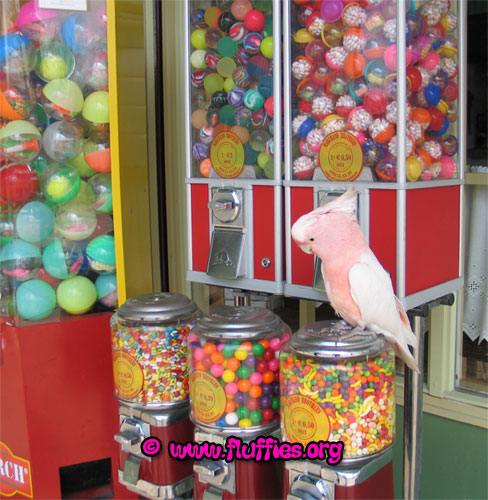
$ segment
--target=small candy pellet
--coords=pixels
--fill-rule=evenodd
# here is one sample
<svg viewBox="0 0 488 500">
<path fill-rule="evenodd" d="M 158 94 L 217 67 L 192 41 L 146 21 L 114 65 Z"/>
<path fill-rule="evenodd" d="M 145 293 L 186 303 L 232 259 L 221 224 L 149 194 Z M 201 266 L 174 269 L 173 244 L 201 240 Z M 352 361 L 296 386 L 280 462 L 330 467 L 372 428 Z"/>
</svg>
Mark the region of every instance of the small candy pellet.
<svg viewBox="0 0 488 500">
<path fill-rule="evenodd" d="M 286 418 L 287 398 L 296 395 L 301 395 L 314 401 L 326 413 L 330 428 L 330 434 L 326 439 L 333 441 L 341 440 L 344 444 L 344 458 L 360 457 L 376 453 L 391 445 L 395 436 L 394 356 L 393 351 L 388 350 L 372 358 L 361 361 L 347 361 L 339 360 L 334 364 L 325 362 L 320 363 L 315 359 L 306 359 L 286 350 L 279 355 L 281 360 L 280 383 L 281 389 L 282 423 Z M 287 441 L 286 426 L 285 431 L 283 439 Z"/>
</svg>

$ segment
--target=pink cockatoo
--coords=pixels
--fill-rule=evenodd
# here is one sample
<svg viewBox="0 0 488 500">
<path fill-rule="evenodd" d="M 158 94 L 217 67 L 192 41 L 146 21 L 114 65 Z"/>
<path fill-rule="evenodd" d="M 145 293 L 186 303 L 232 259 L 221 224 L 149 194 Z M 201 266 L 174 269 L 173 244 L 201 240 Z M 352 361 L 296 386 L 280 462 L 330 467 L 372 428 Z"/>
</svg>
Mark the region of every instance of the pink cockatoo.
<svg viewBox="0 0 488 500">
<path fill-rule="evenodd" d="M 394 293 L 390 277 L 381 265 L 365 240 L 356 218 L 357 191 L 353 188 L 336 199 L 299 218 L 292 227 L 292 237 L 305 253 L 314 254 L 322 260 L 322 272 L 327 296 L 336 313 L 351 325 L 369 329 L 384 336 L 396 349 L 400 356 L 411 369 L 418 372 L 418 368 L 408 346 L 417 347 L 417 340 L 411 329 L 405 310 Z"/>
</svg>

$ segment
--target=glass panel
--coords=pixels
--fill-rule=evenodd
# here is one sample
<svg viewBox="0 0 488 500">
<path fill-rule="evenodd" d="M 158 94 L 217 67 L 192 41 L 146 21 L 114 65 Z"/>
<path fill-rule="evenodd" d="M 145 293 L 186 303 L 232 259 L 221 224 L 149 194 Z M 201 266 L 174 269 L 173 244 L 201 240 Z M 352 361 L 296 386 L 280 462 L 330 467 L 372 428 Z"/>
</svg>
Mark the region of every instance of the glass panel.
<svg viewBox="0 0 488 500">
<path fill-rule="evenodd" d="M 0 72 L 0 269 L 0 298 L 2 321 L 21 323 L 42 320 L 51 320 L 65 314 L 83 314 L 88 312 L 113 309 L 117 303 L 114 238 L 113 233 L 106 23 L 105 1 L 99 0 L 90 2 L 88 12 L 38 8 L 37 1 L 23 2 L 8 0 L 1 3 Z"/>
<path fill-rule="evenodd" d="M 274 179 L 273 81 L 273 6 L 271 0 L 255 0 L 247 2 L 192 0 L 190 4 L 190 20 L 191 121 L 192 177 L 208 177 Z"/>
<path fill-rule="evenodd" d="M 467 5 L 468 9 L 467 24 L 467 101 L 466 150 L 467 171 L 476 175 L 468 175 L 465 191 L 466 200 L 465 263 L 464 311 L 461 347 L 462 361 L 458 383 L 460 388 L 484 392 L 488 392 L 488 284 L 487 280 L 488 268 L 488 228 L 486 222 L 486 216 L 488 209 L 488 191 L 486 179 L 488 178 L 487 116 L 487 83 L 486 79 L 488 64 L 487 30 L 488 26 L 488 3 L 479 1 L 470 1 Z"/>
<path fill-rule="evenodd" d="M 290 1 L 292 47 L 291 51 L 292 159 L 292 178 L 297 180 L 364 181 L 396 181 L 397 146 L 396 126 L 397 118 L 397 49 L 396 2 L 391 0 L 361 2 L 334 0 L 319 2 Z M 456 101 L 458 97 L 457 77 L 457 17 L 454 10 L 456 3 L 444 0 L 437 2 L 409 1 L 406 23 L 407 61 L 407 120 L 406 127 L 407 179 L 412 181 L 449 179 L 456 175 L 457 127 Z"/>
</svg>

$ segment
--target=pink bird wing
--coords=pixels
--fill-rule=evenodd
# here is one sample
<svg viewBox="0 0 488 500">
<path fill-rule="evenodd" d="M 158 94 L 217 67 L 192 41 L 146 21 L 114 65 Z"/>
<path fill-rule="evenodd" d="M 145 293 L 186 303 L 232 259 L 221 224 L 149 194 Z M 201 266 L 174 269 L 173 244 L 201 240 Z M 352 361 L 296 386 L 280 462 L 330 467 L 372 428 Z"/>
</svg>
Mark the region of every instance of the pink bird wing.
<svg viewBox="0 0 488 500">
<path fill-rule="evenodd" d="M 397 306 L 398 300 L 394 294 L 390 278 L 369 248 L 363 254 L 360 262 L 351 267 L 349 274 L 349 281 L 351 288 L 351 295 L 360 310 L 362 321 L 365 326 L 378 333 L 382 333 L 388 341 L 396 344 L 401 353 L 402 358 L 410 368 L 417 370 L 415 362 L 407 346 L 417 347 L 417 340 L 410 327 L 409 323 L 404 321 L 404 310 L 402 315 Z"/>
</svg>

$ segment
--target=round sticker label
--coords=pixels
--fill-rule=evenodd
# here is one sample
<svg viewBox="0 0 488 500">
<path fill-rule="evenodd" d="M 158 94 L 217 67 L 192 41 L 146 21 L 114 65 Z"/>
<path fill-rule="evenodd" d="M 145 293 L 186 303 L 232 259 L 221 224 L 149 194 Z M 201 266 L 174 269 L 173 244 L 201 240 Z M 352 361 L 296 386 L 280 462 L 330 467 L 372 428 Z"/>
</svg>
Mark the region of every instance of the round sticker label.
<svg viewBox="0 0 488 500">
<path fill-rule="evenodd" d="M 192 402 L 193 413 L 196 419 L 204 423 L 214 423 L 224 414 L 226 402 L 226 397 L 224 389 L 216 378 L 204 371 L 197 370 L 192 373 L 190 377 L 190 395 Z"/>
<path fill-rule="evenodd" d="M 310 441 L 328 440 L 330 432 L 330 424 L 328 416 L 319 404 L 309 397 L 301 395 L 293 395 L 286 398 L 284 412 L 284 416 L 286 439 L 290 442 L 302 443 L 305 447 Z"/>
<path fill-rule="evenodd" d="M 353 181 L 360 175 L 363 165 L 363 153 L 362 148 L 357 138 L 349 132 L 339 131 L 330 134 L 325 138 L 321 146 L 319 156 L 320 166 L 325 176 L 332 181 Z"/>
<path fill-rule="evenodd" d="M 135 359 L 125 352 L 120 350 L 116 350 L 113 355 L 113 361 L 114 379 L 116 391 L 122 398 L 131 399 L 138 395 L 142 389 L 144 381 L 144 375 L 141 367 Z"/>
<path fill-rule="evenodd" d="M 232 132 L 226 131 L 217 135 L 212 142 L 210 150 L 210 156 L 213 168 L 220 177 L 225 178 L 236 178 L 241 174 L 244 168 L 244 163 L 245 157 L 244 148 L 238 136 Z"/>
</svg>

